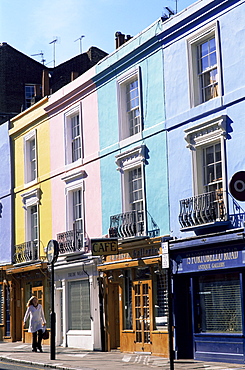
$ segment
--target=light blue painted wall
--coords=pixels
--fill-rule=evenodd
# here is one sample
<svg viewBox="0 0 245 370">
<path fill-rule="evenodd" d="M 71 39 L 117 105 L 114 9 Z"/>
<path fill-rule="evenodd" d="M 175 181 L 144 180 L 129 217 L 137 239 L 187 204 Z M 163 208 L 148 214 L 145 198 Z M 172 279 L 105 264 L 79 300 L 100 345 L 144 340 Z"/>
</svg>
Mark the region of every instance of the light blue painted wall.
<svg viewBox="0 0 245 370">
<path fill-rule="evenodd" d="M 12 235 L 11 237 L 12 229 L 12 224 L 11 201 L 11 173 L 10 154 L 10 150 L 8 130 L 8 121 L 0 126 L 0 156 L 1 160 L 0 171 L 0 229 L 0 264 L 11 263 L 12 247 Z"/>
<path fill-rule="evenodd" d="M 110 216 L 117 214 L 122 212 L 121 177 L 115 162 L 115 156 L 122 152 L 143 144 L 147 147 L 149 155 L 145 169 L 145 185 L 147 210 L 159 227 L 161 235 L 169 234 L 169 218 L 167 172 L 166 139 L 164 131 L 165 121 L 162 50 L 159 43 L 150 27 L 147 37 L 138 36 L 140 39 L 135 38 L 110 56 L 97 66 L 97 75 L 94 79 L 98 89 L 98 104 L 100 135 L 101 175 L 102 210 L 103 235 L 108 232 Z M 136 66 L 141 68 L 141 80 L 143 125 L 144 129 L 141 139 L 124 148 L 119 149 L 119 136 L 117 98 L 117 78 L 123 73 Z M 144 43 L 148 45 L 144 51 Z"/>
</svg>

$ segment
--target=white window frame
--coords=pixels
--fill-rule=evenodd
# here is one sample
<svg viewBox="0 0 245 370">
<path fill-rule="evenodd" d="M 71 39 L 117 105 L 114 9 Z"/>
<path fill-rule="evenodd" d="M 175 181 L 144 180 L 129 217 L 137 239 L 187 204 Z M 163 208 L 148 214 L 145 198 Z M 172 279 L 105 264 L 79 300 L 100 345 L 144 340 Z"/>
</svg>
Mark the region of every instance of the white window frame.
<svg viewBox="0 0 245 370">
<path fill-rule="evenodd" d="M 127 139 L 129 141 L 133 140 L 137 140 L 137 137 L 141 137 L 142 131 L 142 104 L 141 99 L 142 101 L 141 88 L 141 78 L 140 67 L 134 67 L 122 75 L 117 79 L 117 85 L 118 107 L 119 133 L 119 141 Z M 131 82 L 135 80 L 136 78 L 138 82 L 138 87 L 139 109 L 139 118 L 140 122 L 139 126 L 139 132 L 130 136 L 129 127 L 127 110 L 126 97 L 126 86 Z"/>
<path fill-rule="evenodd" d="M 147 222 L 146 211 L 145 188 L 145 173 L 144 169 L 145 161 L 145 146 L 143 145 L 137 147 L 133 149 L 120 154 L 116 156 L 116 163 L 118 167 L 117 170 L 121 173 L 122 203 L 122 213 L 131 212 L 130 206 L 129 193 L 129 171 L 137 168 L 141 167 L 142 181 L 142 199 L 143 203 L 144 225 L 144 229 L 147 234 Z"/>
<path fill-rule="evenodd" d="M 198 73 L 198 45 L 202 44 L 213 36 L 215 37 L 216 51 L 218 78 L 217 97 L 220 97 L 222 95 L 221 86 L 221 75 L 220 52 L 219 41 L 218 22 L 216 21 L 196 32 L 187 38 L 188 64 L 189 78 L 189 82 L 190 104 L 191 108 L 209 101 L 202 101 L 202 95 Z M 215 99 L 215 97 L 210 99 L 211 100 Z"/>
<path fill-rule="evenodd" d="M 37 151 L 37 141 L 36 137 L 37 135 L 36 130 L 31 130 L 24 138 L 24 176 L 25 184 L 28 184 L 28 186 L 36 182 L 37 181 L 38 171 Z M 33 140 L 35 141 L 35 159 L 34 157 L 35 165 L 35 177 L 36 178 L 32 179 L 32 173 L 30 153 L 31 148 L 30 145 Z"/>
<path fill-rule="evenodd" d="M 41 192 L 39 188 L 30 191 L 21 195 L 22 199 L 23 207 L 25 211 L 25 240 L 26 242 L 33 241 L 32 239 L 31 222 L 31 208 L 34 206 L 38 207 L 37 208 L 37 224 L 38 228 L 37 235 L 37 249 L 39 254 L 39 242 L 40 238 L 39 219 L 39 207 L 41 196 Z"/>
<path fill-rule="evenodd" d="M 83 147 L 82 126 L 82 121 L 81 104 L 79 104 L 74 107 L 65 113 L 64 118 L 65 148 L 65 164 L 69 166 L 71 166 L 75 164 L 78 165 L 82 164 L 83 158 Z M 80 135 L 81 149 L 81 157 L 74 161 L 73 162 L 72 141 L 71 121 L 74 116 L 79 116 Z"/>
<path fill-rule="evenodd" d="M 81 170 L 79 170 L 79 171 L 71 173 L 62 178 L 63 182 L 64 180 L 66 184 L 65 190 L 66 202 L 66 230 L 69 231 L 74 230 L 73 204 L 73 195 L 74 191 L 81 190 L 82 210 L 82 214 L 83 242 L 82 244 L 84 249 L 85 243 L 85 232 L 86 234 L 85 225 L 85 209 L 84 194 L 85 188 L 84 179 L 86 175 L 85 171 Z"/>
<path fill-rule="evenodd" d="M 192 127 L 188 128 L 184 131 L 186 135 L 185 139 L 187 142 L 187 148 L 191 149 L 192 155 L 192 164 L 193 182 L 194 196 L 204 193 L 203 178 L 203 160 L 202 156 L 203 152 L 203 148 L 218 143 L 222 144 L 221 145 L 222 177 L 222 187 L 224 194 L 225 209 L 227 209 L 227 181 L 226 164 L 226 160 L 225 141 L 227 137 L 226 124 L 226 116 L 220 116 L 208 121 L 206 121 Z"/>
</svg>

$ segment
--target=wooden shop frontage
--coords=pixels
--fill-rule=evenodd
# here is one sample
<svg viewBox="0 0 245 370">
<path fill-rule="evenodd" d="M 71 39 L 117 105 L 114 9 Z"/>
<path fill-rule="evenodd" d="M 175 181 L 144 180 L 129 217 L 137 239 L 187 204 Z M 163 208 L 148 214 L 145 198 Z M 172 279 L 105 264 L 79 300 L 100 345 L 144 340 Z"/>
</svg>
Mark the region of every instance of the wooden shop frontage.
<svg viewBox="0 0 245 370">
<path fill-rule="evenodd" d="M 50 290 L 50 280 L 46 262 L 38 261 L 37 262 L 23 265 L 12 265 L 7 267 L 5 271 L 4 288 L 5 296 L 5 316 L 6 316 L 3 340 L 13 342 L 18 341 L 22 341 L 25 343 L 31 343 L 32 339 L 31 333 L 28 333 L 28 324 L 24 330 L 22 327 L 23 318 L 26 310 L 26 304 L 29 298 L 34 295 L 38 298 L 38 302 L 43 306 L 47 323 L 47 327 L 49 327 Z M 45 340 L 45 344 L 49 344 L 49 340 Z"/>
<path fill-rule="evenodd" d="M 151 354 L 166 357 L 169 355 L 168 344 L 168 316 L 167 293 L 167 276 L 166 269 L 162 269 L 162 263 L 161 238 L 141 238 L 128 241 L 119 242 L 118 247 L 118 253 L 106 255 L 102 256 L 102 262 L 98 267 L 103 282 L 105 325 L 105 346 L 107 351 L 114 349 L 120 349 L 121 352 L 125 352 Z"/>
</svg>

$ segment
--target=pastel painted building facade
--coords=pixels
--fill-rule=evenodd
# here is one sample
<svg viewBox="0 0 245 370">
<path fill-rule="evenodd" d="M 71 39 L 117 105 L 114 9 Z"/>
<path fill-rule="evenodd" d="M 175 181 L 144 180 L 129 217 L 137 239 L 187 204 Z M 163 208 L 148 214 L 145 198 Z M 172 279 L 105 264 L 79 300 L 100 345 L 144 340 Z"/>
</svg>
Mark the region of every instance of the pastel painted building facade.
<svg viewBox="0 0 245 370">
<path fill-rule="evenodd" d="M 95 80 L 98 96 L 98 109 L 100 140 L 100 157 L 102 216 L 102 234 L 118 238 L 119 254 L 106 256 L 98 268 L 104 275 L 105 303 L 105 321 L 106 345 L 107 351 L 118 347 L 123 352 L 134 352 L 151 353 L 168 357 L 167 286 L 166 271 L 161 268 L 161 236 L 169 237 L 170 231 L 168 196 L 167 150 L 167 139 L 165 127 L 165 111 L 163 61 L 163 52 L 157 36 L 162 26 L 162 20 L 160 19 L 138 35 L 126 41 L 110 55 L 97 64 Z M 122 34 L 117 32 L 116 37 L 121 38 Z"/>
<path fill-rule="evenodd" d="M 175 310 L 175 353 L 177 358 L 193 358 L 201 360 L 244 363 L 244 257 L 244 154 L 244 94 L 245 82 L 243 70 L 244 58 L 244 48 L 239 47 L 245 32 L 244 24 L 245 6 L 244 1 L 207 1 L 197 2 L 164 23 L 160 38 L 164 52 L 164 65 L 166 108 L 166 124 L 168 147 L 170 225 L 172 239 L 169 243 L 173 269 L 174 304 Z"/>
<path fill-rule="evenodd" d="M 14 176 L 13 180 L 14 198 L 14 239 L 12 255 L 12 265 L 6 268 L 6 277 L 10 285 L 10 338 L 13 342 L 21 339 L 25 342 L 31 342 L 31 334 L 22 329 L 22 321 L 26 308 L 26 303 L 32 295 L 36 295 L 39 302 L 43 305 L 47 321 L 49 326 L 50 291 L 49 286 L 49 273 L 47 268 L 45 248 L 52 235 L 51 208 L 51 188 L 48 179 L 50 174 L 49 125 L 44 108 L 47 103 L 48 99 L 44 98 L 10 121 L 9 133 L 12 145 L 12 158 L 14 166 Z"/>
<path fill-rule="evenodd" d="M 49 99 L 49 104 L 45 109 L 49 117 L 50 123 L 50 177 L 49 181 L 51 189 L 52 207 L 52 238 L 58 241 L 59 247 L 59 256 L 55 266 L 55 300 L 57 320 L 57 343 L 64 346 L 81 348 L 89 350 L 100 350 L 102 345 L 100 323 L 99 286 L 98 280 L 97 259 L 91 255 L 91 238 L 102 237 L 101 214 L 101 200 L 99 152 L 99 137 L 96 87 L 92 79 L 96 70 L 92 68 L 52 95 Z"/>
<path fill-rule="evenodd" d="M 9 312 L 9 305 L 10 301 L 9 292 L 9 286 L 7 282 L 5 272 L 6 266 L 11 265 L 12 259 L 13 224 L 12 199 L 13 201 L 12 192 L 12 179 L 11 162 L 10 141 L 8 133 L 9 122 L 5 122 L 0 125 L 0 152 L 1 156 L 0 177 L 0 232 L 1 236 L 0 247 L 0 315 L 1 326 L 0 335 L 1 341 L 6 336 L 8 336 L 10 331 Z"/>
</svg>

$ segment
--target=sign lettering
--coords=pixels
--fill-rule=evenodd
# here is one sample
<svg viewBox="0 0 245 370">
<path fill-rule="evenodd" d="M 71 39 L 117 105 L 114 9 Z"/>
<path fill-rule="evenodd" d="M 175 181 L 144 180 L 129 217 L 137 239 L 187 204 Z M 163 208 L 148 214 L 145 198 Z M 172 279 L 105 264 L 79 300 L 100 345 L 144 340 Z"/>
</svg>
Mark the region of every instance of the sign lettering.
<svg viewBox="0 0 245 370">
<path fill-rule="evenodd" d="M 93 239 L 91 240 L 92 250 L 92 255 L 95 256 L 111 255 L 118 254 L 118 242 L 117 238 L 105 238 L 101 239 Z"/>
</svg>

